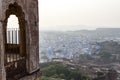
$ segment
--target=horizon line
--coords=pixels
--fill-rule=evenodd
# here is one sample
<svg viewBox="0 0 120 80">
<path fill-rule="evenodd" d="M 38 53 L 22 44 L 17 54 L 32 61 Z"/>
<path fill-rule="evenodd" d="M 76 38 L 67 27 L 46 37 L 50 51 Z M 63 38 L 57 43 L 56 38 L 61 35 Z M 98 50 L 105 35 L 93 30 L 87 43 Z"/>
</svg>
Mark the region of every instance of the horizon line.
<svg viewBox="0 0 120 80">
<path fill-rule="evenodd" d="M 103 27 L 99 28 L 89 29 L 79 29 L 75 30 L 77 29 L 73 30 L 41 30 L 39 27 L 39 31 L 53 31 L 57 32 L 58 31 L 62 32 L 67 31 L 82 31 L 80 30 L 92 31 L 99 29 L 120 29 L 120 28 L 116 27 L 107 27 L 109 28 L 105 27 Z"/>
</svg>

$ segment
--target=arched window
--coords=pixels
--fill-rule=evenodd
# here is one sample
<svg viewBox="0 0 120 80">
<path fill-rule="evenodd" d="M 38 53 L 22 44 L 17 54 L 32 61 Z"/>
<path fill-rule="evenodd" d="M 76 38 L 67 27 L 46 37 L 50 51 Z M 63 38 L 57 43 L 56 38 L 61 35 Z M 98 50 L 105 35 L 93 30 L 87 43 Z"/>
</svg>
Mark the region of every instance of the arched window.
<svg viewBox="0 0 120 80">
<path fill-rule="evenodd" d="M 25 35 L 21 35 L 22 31 L 20 31 L 19 19 L 18 18 L 16 15 L 10 15 L 7 20 L 6 31 L 6 37 L 5 52 L 5 59 L 4 57 L 5 61 L 6 71 L 6 75 L 8 79 L 9 80 L 9 77 L 10 79 L 12 75 L 13 76 L 23 73 L 24 75 L 26 72 L 26 68 L 24 67 L 26 64 L 25 59 L 26 61 L 25 56 L 21 56 L 21 45 L 22 45 L 20 41 L 20 37 Z M 21 65 L 23 66 L 20 66 Z M 22 71 L 23 70 L 25 71 Z"/>
<path fill-rule="evenodd" d="M 24 73 L 25 75 L 26 73 L 26 36 L 25 32 L 26 30 L 25 21 L 25 17 L 24 13 L 21 8 L 17 3 L 13 3 L 15 4 L 10 4 L 7 10 L 6 11 L 6 17 L 4 21 L 3 28 L 4 30 L 3 34 L 4 32 L 4 38 L 5 42 L 4 40 L 5 47 L 4 62 L 4 63 L 6 70 L 6 76 L 7 80 L 14 80 L 14 78 L 16 76 L 18 76 L 18 78 L 22 77 Z M 17 79 L 15 79 L 15 80 L 19 80 Z"/>
<path fill-rule="evenodd" d="M 10 15 L 8 19 L 7 26 L 7 27 L 6 31 L 7 29 L 6 33 L 7 31 L 6 35 L 7 39 L 7 44 L 19 44 L 19 23 L 18 19 L 16 15 Z"/>
</svg>

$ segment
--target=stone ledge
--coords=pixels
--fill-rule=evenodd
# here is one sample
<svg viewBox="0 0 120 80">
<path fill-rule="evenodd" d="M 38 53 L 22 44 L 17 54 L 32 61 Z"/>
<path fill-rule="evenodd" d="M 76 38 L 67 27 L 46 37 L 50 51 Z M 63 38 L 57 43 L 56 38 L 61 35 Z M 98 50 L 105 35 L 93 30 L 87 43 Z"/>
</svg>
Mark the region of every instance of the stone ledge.
<svg viewBox="0 0 120 80">
<path fill-rule="evenodd" d="M 35 72 L 24 77 L 18 80 L 40 80 L 40 78 L 42 75 L 41 71 L 39 70 Z"/>
</svg>

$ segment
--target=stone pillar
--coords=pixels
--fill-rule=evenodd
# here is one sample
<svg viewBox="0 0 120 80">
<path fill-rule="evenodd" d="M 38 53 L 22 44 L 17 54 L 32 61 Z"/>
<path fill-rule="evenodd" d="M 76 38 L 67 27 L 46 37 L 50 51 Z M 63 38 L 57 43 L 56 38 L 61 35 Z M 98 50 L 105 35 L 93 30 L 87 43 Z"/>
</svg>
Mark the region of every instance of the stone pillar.
<svg viewBox="0 0 120 80">
<path fill-rule="evenodd" d="M 0 80 L 6 80 L 6 76 L 4 64 L 4 46 L 3 33 L 3 29 L 1 21 L 0 24 Z"/>
<path fill-rule="evenodd" d="M 31 73 L 39 69 L 39 30 L 38 26 L 39 28 L 38 23 L 38 17 L 39 19 L 38 12 L 38 1 L 36 0 L 29 0 L 27 3 L 27 22 L 26 31 L 27 29 L 26 34 L 26 42 L 27 46 L 26 44 L 27 49 L 28 59 L 28 67 L 27 68 L 29 73 Z"/>
<path fill-rule="evenodd" d="M 2 0 L 0 0 L 0 80 L 6 80 L 6 76 L 4 64 L 4 42 L 3 35 L 4 37 L 3 32 L 3 26 L 2 21 L 3 17 L 2 13 L 3 15 L 2 6 Z"/>
</svg>

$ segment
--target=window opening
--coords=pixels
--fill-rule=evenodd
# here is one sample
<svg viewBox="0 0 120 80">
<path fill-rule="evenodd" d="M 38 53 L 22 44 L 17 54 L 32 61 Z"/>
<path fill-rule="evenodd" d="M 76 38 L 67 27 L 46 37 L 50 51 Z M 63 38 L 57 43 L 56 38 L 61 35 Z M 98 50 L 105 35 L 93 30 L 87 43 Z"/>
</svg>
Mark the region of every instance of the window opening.
<svg viewBox="0 0 120 80">
<path fill-rule="evenodd" d="M 7 31 L 6 37 L 7 35 L 7 44 L 19 44 L 19 37 L 20 39 L 19 32 L 19 23 L 18 19 L 16 15 L 10 15 L 8 19 L 7 25 L 7 29 L 6 33 Z"/>
</svg>

